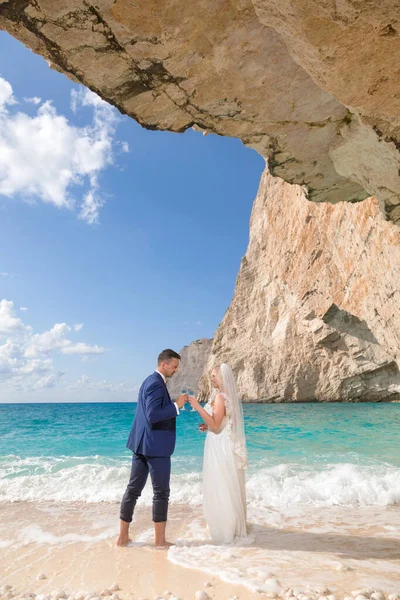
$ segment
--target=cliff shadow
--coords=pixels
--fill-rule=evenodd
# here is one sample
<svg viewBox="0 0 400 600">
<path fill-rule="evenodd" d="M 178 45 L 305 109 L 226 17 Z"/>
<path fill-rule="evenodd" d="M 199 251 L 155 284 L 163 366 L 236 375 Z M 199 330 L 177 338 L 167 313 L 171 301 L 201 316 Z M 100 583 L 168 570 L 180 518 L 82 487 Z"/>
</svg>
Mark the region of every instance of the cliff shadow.
<svg viewBox="0 0 400 600">
<path fill-rule="evenodd" d="M 249 522 L 249 537 L 255 537 L 255 541 L 248 543 L 239 543 L 224 547 L 229 548 L 250 548 L 262 550 L 269 552 L 302 552 L 335 555 L 338 559 L 367 560 L 377 559 L 384 560 L 400 560 L 400 539 L 387 538 L 368 536 L 358 536 L 332 533 L 322 533 L 306 531 L 294 531 L 258 525 L 253 525 Z M 184 545 L 199 547 L 206 545 L 216 545 L 209 540 L 200 539 L 191 541 Z"/>
<path fill-rule="evenodd" d="M 253 546 L 270 551 L 289 551 L 334 554 L 340 558 L 345 559 L 366 560 L 371 559 L 400 560 L 400 539 L 387 538 L 368 536 L 357 536 L 332 533 L 322 533 L 306 531 L 291 531 L 256 525 L 250 528 L 257 538 Z"/>
<path fill-rule="evenodd" d="M 326 313 L 322 317 L 323 322 L 336 330 L 373 344 L 379 344 L 379 343 L 365 321 L 361 320 L 356 316 L 349 312 L 339 308 L 336 304 L 332 304 Z"/>
</svg>

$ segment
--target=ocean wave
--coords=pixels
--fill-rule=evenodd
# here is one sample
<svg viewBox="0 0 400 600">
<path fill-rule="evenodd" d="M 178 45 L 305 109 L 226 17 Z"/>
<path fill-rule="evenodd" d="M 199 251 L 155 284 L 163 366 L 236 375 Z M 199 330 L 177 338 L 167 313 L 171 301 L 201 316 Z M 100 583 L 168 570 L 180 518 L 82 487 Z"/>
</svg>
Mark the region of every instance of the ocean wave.
<svg viewBox="0 0 400 600">
<path fill-rule="evenodd" d="M 0 459 L 0 502 L 30 501 L 83 502 L 93 503 L 104 502 L 120 502 L 129 478 L 130 465 L 124 461 L 95 456 L 89 457 L 37 457 L 21 458 L 13 455 Z M 198 471 L 181 475 L 174 475 L 172 479 L 171 502 L 197 505 L 201 504 L 201 477 Z M 150 505 L 152 501 L 151 485 L 147 485 L 137 504 Z"/>
<path fill-rule="evenodd" d="M 276 508 L 297 505 L 332 506 L 388 506 L 400 503 L 400 468 L 380 463 L 364 465 L 347 463 L 343 464 L 310 466 L 295 464 L 283 464 L 251 470 L 247 475 L 247 495 L 249 508 Z M 106 502 L 120 502 L 129 477 L 129 467 L 124 460 L 99 457 L 39 457 L 21 458 L 14 455 L 0 459 L 0 502 L 28 501 L 85 502 L 91 503 Z M 201 473 L 197 470 L 187 473 L 173 474 L 171 480 L 171 504 L 181 503 L 196 506 L 201 505 Z M 138 503 L 149 506 L 152 501 L 152 490 L 149 482 Z"/>
<path fill-rule="evenodd" d="M 115 527 L 107 529 L 96 535 L 69 533 L 59 536 L 57 536 L 47 531 L 45 531 L 38 525 L 32 524 L 20 532 L 18 545 L 28 545 L 34 543 L 49 546 L 63 544 L 68 544 L 80 542 L 90 543 L 115 537 L 116 534 Z"/>
<path fill-rule="evenodd" d="M 283 464 L 260 470 L 247 479 L 247 493 L 250 505 L 254 507 L 286 507 L 296 505 L 331 506 L 384 506 L 400 504 L 400 469 L 389 465 L 377 464 L 364 465 L 344 463 L 314 468 L 296 465 Z"/>
</svg>

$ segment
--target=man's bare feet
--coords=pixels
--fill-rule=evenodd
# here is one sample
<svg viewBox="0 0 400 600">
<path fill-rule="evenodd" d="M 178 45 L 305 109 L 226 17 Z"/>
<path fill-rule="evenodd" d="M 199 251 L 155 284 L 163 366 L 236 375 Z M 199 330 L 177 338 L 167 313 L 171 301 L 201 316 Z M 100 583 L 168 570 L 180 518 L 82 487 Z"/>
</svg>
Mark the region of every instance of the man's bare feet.
<svg viewBox="0 0 400 600">
<path fill-rule="evenodd" d="M 119 547 L 126 547 L 131 541 L 131 539 L 127 536 L 120 535 L 117 540 L 115 544 Z"/>
<path fill-rule="evenodd" d="M 165 536 L 166 538 L 166 522 L 154 522 L 155 536 L 155 544 L 154 544 L 156 549 L 167 549 L 174 544 L 172 544 L 166 541 Z"/>
<path fill-rule="evenodd" d="M 116 544 L 119 547 L 126 547 L 131 540 L 130 541 L 129 534 L 129 529 L 130 523 L 120 520 L 120 533 L 118 538 Z"/>
<path fill-rule="evenodd" d="M 168 548 L 172 546 L 175 545 L 169 542 L 165 541 L 164 543 L 159 543 L 161 544 L 155 543 L 155 548 L 158 549 L 170 549 Z"/>
</svg>

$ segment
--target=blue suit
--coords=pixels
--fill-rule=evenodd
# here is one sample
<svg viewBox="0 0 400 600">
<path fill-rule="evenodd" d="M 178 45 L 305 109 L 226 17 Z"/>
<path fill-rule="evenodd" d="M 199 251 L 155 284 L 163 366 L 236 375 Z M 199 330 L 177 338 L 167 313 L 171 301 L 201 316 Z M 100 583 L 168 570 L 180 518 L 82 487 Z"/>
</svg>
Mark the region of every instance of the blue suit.
<svg viewBox="0 0 400 600">
<path fill-rule="evenodd" d="M 177 412 L 175 404 L 172 402 L 162 376 L 158 372 L 154 372 L 143 383 L 139 391 L 136 413 L 127 443 L 127 447 L 133 452 L 132 465 L 130 479 L 121 504 L 120 519 L 126 522 L 131 522 L 135 505 L 146 483 L 149 472 L 153 485 L 153 522 L 163 522 L 167 520 L 170 486 L 171 456 L 175 448 L 176 434 L 176 420 Z"/>
<path fill-rule="evenodd" d="M 176 419 L 177 413 L 176 408 L 170 397 L 163 379 L 159 373 L 155 372 L 143 382 L 139 391 L 137 408 L 132 428 L 128 439 L 127 446 L 132 452 L 152 456 L 172 456 L 175 447 L 176 435 Z"/>
</svg>

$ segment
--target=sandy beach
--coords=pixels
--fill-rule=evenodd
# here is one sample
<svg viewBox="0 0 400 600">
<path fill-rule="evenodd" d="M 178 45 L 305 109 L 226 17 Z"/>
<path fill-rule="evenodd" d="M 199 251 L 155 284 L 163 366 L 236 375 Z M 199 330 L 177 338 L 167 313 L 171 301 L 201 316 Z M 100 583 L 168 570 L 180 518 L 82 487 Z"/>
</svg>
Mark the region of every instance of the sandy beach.
<svg viewBox="0 0 400 600">
<path fill-rule="evenodd" d="M 115 548 L 115 542 L 118 524 L 118 505 L 113 503 L 88 504 L 82 503 L 33 503 L 18 502 L 0 504 L 0 586 L 3 597 L 17 596 L 27 598 L 29 593 L 50 595 L 57 590 L 63 590 L 67 598 L 81 593 L 82 598 L 99 596 L 116 583 L 119 589 L 116 593 L 121 600 L 162 597 L 194 598 L 197 591 L 204 590 L 214 600 L 227 600 L 235 596 L 242 599 L 278 596 L 319 598 L 333 595 L 340 600 L 359 589 L 367 599 L 375 589 L 387 595 L 400 592 L 400 507 L 296 507 L 279 510 L 268 509 L 249 515 L 250 537 L 241 545 L 218 547 L 209 542 L 201 510 L 183 505 L 171 505 L 169 516 L 169 539 L 177 544 L 168 551 L 155 550 L 152 545 L 152 526 L 149 507 L 139 507 L 132 528 L 132 544 L 126 549 Z"/>
</svg>

